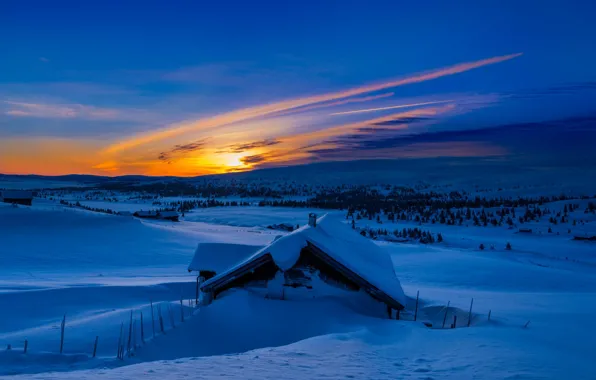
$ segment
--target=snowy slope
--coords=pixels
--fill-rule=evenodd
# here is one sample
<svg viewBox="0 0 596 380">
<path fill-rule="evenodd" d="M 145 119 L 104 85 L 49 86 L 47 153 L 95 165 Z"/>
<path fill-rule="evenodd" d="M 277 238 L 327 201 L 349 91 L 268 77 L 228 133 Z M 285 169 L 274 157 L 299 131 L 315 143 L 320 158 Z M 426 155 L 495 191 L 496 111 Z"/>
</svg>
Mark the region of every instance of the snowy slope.
<svg viewBox="0 0 596 380">
<path fill-rule="evenodd" d="M 446 243 L 432 245 L 376 243 L 391 256 L 394 268 L 408 299 L 408 311 L 413 310 L 416 291 L 420 291 L 419 321 L 440 322 L 447 311 L 448 321 L 457 314 L 459 329 L 429 329 L 405 312 L 401 321 L 366 317 L 335 299 L 298 302 L 265 300 L 242 290 L 223 294 L 218 300 L 181 323 L 178 300 L 194 298 L 194 278 L 185 271 L 199 241 L 268 244 L 280 231 L 200 222 L 158 223 L 41 205 L 27 208 L 0 207 L 0 284 L 0 348 L 12 343 L 13 351 L 0 351 L 0 374 L 23 374 L 6 378 L 65 379 L 137 379 L 227 378 L 250 379 L 358 378 L 375 379 L 417 378 L 454 379 L 596 379 L 593 361 L 593 344 L 596 339 L 596 270 L 593 245 L 576 243 L 563 236 L 516 235 L 511 230 L 453 226 L 445 229 Z M 166 332 L 138 349 L 136 356 L 120 362 L 114 359 L 120 323 L 128 321 L 131 308 L 138 321 L 140 311 L 150 316 L 149 300 L 174 307 L 177 328 L 171 329 L 166 317 Z M 63 314 L 67 314 L 65 353 L 57 356 L 59 324 Z M 89 358 L 94 336 L 100 335 L 98 358 Z M 471 297 L 474 301 L 471 328 L 465 328 Z M 477 251 L 479 242 L 496 245 L 496 251 Z M 24 339 L 29 339 L 29 354 L 21 353 Z M 514 251 L 505 251 L 501 244 L 511 240 Z M 269 223 L 281 223 L 280 218 L 270 217 Z M 152 329 L 145 318 L 145 334 Z M 270 209 L 261 208 L 264 219 Z"/>
</svg>

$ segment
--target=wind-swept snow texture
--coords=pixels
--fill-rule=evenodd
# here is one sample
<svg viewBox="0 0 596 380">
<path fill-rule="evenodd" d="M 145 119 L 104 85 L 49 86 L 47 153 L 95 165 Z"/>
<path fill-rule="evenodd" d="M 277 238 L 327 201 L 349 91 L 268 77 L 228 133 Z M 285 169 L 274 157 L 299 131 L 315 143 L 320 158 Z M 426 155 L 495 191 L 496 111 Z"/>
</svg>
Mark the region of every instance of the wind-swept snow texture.
<svg viewBox="0 0 596 380">
<path fill-rule="evenodd" d="M 522 235 L 503 229 L 432 226 L 434 232 L 442 232 L 446 242 L 435 245 L 372 243 L 389 254 L 390 264 L 409 298 L 401 321 L 369 317 L 356 312 L 336 298 L 295 301 L 267 300 L 240 288 L 224 293 L 213 303 L 180 322 L 179 299 L 194 299 L 195 277 L 186 270 L 199 242 L 268 245 L 280 232 L 254 227 L 229 226 L 187 220 L 176 224 L 144 221 L 65 208 L 36 200 L 31 208 L 0 207 L 0 375 L 18 379 L 185 379 L 189 378 L 282 379 L 595 379 L 594 346 L 596 339 L 596 270 L 593 243 L 572 241 L 570 236 Z M 150 301 L 166 310 L 169 303 L 175 311 L 176 328 L 171 328 L 165 312 L 166 334 L 151 338 L 137 350 L 136 356 L 120 361 L 115 359 L 120 323 L 128 323 L 131 308 L 138 322 L 143 311 L 146 336 L 151 334 Z M 449 324 L 456 314 L 459 323 L 456 329 L 428 329 L 421 322 L 441 323 L 445 316 Z M 58 355 L 60 320 L 66 312 L 65 355 Z M 412 321 L 416 292 L 420 291 L 418 322 Z M 471 328 L 466 328 L 470 299 L 474 298 Z M 582 226 L 587 234 L 596 234 L 593 219 Z M 99 338 L 98 358 L 90 358 L 96 334 Z M 495 250 L 478 251 L 481 242 L 497 246 Z M 305 216 L 302 210 L 284 209 L 284 213 Z M 25 338 L 30 342 L 27 355 L 22 353 Z M 510 252 L 502 248 L 508 240 L 514 245 Z M 286 222 L 271 216 L 270 224 Z M 319 244 L 328 242 L 322 234 Z M 267 216 L 268 207 L 259 210 Z"/>
</svg>

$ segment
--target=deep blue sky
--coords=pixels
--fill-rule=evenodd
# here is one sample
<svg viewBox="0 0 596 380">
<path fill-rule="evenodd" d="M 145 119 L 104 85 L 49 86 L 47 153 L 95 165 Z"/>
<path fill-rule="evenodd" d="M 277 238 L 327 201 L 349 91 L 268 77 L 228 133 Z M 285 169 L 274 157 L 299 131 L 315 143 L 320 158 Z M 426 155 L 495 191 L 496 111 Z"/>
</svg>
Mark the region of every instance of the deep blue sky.
<svg viewBox="0 0 596 380">
<path fill-rule="evenodd" d="M 3 1 L 1 25 L 3 51 L 10 53 L 10 59 L 2 60 L 1 81 L 56 80 L 55 73 L 35 63 L 40 56 L 46 57 L 64 70 L 89 71 L 155 69 L 172 69 L 204 63 L 245 60 L 258 62 L 265 67 L 275 67 L 275 60 L 280 54 L 297 57 L 312 65 L 347 66 L 346 81 L 356 82 L 438 67 L 452 63 L 520 51 L 528 56 L 509 80 L 490 81 L 485 75 L 486 83 L 541 85 L 546 81 L 579 81 L 594 77 L 596 27 L 593 21 L 596 3 L 587 1 L 433 1 L 418 5 L 413 2 L 385 1 L 309 1 L 295 2 L 257 1 L 179 2 L 31 1 Z"/>
<path fill-rule="evenodd" d="M 0 102 L 0 137 L 15 139 L 75 139 L 101 141 L 108 145 L 137 134 L 158 131 L 178 123 L 192 121 L 241 108 L 347 89 L 457 64 L 521 52 L 521 57 L 455 75 L 385 90 L 395 94 L 374 102 L 351 106 L 346 109 L 392 106 L 396 104 L 466 97 L 466 104 L 477 103 L 478 109 L 449 113 L 440 121 L 408 131 L 418 133 L 444 129 L 467 129 L 530 121 L 540 121 L 592 114 L 596 100 L 596 22 L 596 3 L 588 1 L 435 1 L 423 2 L 381 1 L 171 1 L 165 2 L 101 1 L 3 1 L 0 5 Z M 337 124 L 333 121 L 300 118 L 278 134 L 269 124 L 246 126 L 244 132 L 258 128 L 263 132 L 245 135 L 248 140 L 279 138 L 295 130 L 316 130 Z M 213 138 L 217 130 L 163 143 L 177 146 L 195 139 Z M 166 147 L 152 147 L 158 152 Z"/>
</svg>

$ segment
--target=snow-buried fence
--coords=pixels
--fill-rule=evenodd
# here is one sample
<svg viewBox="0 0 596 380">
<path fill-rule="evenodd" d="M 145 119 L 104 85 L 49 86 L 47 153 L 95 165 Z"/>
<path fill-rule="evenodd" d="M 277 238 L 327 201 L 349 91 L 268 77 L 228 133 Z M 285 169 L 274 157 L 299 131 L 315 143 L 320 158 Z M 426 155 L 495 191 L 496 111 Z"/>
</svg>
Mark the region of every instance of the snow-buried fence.
<svg viewBox="0 0 596 380">
<path fill-rule="evenodd" d="M 124 321 L 121 323 L 117 348 L 115 357 L 123 361 L 125 357 L 133 357 L 139 347 L 154 339 L 157 335 L 165 335 L 168 330 L 177 328 L 177 321 L 179 317 L 179 323 L 183 323 L 192 317 L 195 308 L 191 299 L 185 300 L 181 297 L 178 309 L 173 302 L 162 302 L 154 305 L 150 300 L 150 319 L 151 335 L 145 332 L 149 320 L 144 318 L 143 310 L 131 310 L 128 322 Z M 180 310 L 177 316 L 176 309 Z"/>
<path fill-rule="evenodd" d="M 238 290 L 196 313 L 193 299 L 165 300 L 154 303 L 150 301 L 136 307 L 114 311 L 108 327 L 101 332 L 85 330 L 85 334 L 69 331 L 69 322 L 71 327 L 78 322 L 67 316 L 62 318 L 64 328 L 51 330 L 52 338 L 50 349 L 39 350 L 39 343 L 29 341 L 21 348 L 12 347 L 6 360 L 18 356 L 23 365 L 41 360 L 50 360 L 54 363 L 79 363 L 87 367 L 98 365 L 112 366 L 121 361 L 130 360 L 135 362 L 149 360 L 241 352 L 251 349 L 269 346 L 284 345 L 303 339 L 337 330 L 339 320 L 342 327 L 370 323 L 370 316 L 363 315 L 341 303 L 333 303 L 331 299 L 295 302 L 280 300 L 267 300 L 249 292 Z M 421 323 L 432 329 L 448 329 L 499 323 L 493 320 L 492 312 L 474 313 L 474 301 L 470 300 L 470 307 L 463 306 L 461 297 L 457 303 L 463 308 L 454 307 L 449 301 L 443 305 L 420 298 L 419 291 L 416 297 L 408 297 L 405 310 L 390 310 L 389 319 Z M 90 361 L 98 352 L 100 358 L 110 359 L 111 364 L 105 361 L 96 361 L 95 365 Z M 199 335 L 204 347 L 198 347 L 196 339 Z M 281 319 L 287 322 L 283 326 L 275 327 Z M 225 340 L 227 336 L 238 337 L 233 341 Z M 299 325 L 304 331 L 292 331 Z M 58 354 L 63 346 L 65 354 Z M 177 328 L 184 323 L 186 328 Z M 80 341 L 89 343 L 81 346 Z M 69 344 L 69 340 L 79 344 Z M 305 330 L 304 325 L 312 326 Z M 185 323 L 192 319 L 192 323 Z"/>
<path fill-rule="evenodd" d="M 453 306 L 450 301 L 443 305 L 434 303 L 427 305 L 424 301 L 420 299 L 420 292 L 418 291 L 415 298 L 408 296 L 408 301 L 405 309 L 393 311 L 388 309 L 388 315 L 389 319 L 403 320 L 408 321 L 421 322 L 426 326 L 433 329 L 449 329 L 467 327 L 484 322 L 494 322 L 491 308 L 486 314 L 474 313 L 474 298 L 471 298 L 469 308 L 465 309 Z M 529 322 L 522 327 L 526 328 Z"/>
<path fill-rule="evenodd" d="M 69 324 L 69 317 L 65 313 L 61 320 L 56 342 L 56 351 L 48 350 L 35 353 L 31 352 L 30 346 L 36 343 L 27 338 L 22 341 L 23 346 L 6 345 L 6 351 L 14 355 L 21 354 L 27 356 L 32 354 L 36 359 L 40 355 L 53 357 L 57 355 L 70 358 L 76 361 L 84 361 L 97 356 L 99 345 L 111 345 L 116 343 L 114 351 L 114 357 L 121 360 L 134 356 L 138 348 L 152 340 L 157 336 L 166 334 L 170 330 L 175 328 L 180 324 L 192 318 L 195 308 L 193 300 L 181 298 L 178 302 L 174 301 L 162 301 L 154 304 L 151 300 L 147 306 L 150 311 L 150 317 L 143 308 L 133 309 L 127 314 L 128 318 L 119 324 L 118 342 L 101 341 L 101 335 L 90 335 L 89 340 L 89 352 L 64 353 L 68 345 L 69 338 L 67 328 Z M 78 336 L 75 340 L 80 341 L 82 337 Z"/>
</svg>

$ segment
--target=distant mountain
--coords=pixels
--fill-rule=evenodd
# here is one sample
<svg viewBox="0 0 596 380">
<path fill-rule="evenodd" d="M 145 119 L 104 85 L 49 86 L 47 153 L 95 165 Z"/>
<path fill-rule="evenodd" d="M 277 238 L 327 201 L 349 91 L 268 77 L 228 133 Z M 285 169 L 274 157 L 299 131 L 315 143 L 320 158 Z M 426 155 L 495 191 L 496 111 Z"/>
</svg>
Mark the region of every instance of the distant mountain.
<svg viewBox="0 0 596 380">
<path fill-rule="evenodd" d="M 48 176 L 31 174 L 25 175 L 4 174 L 0 174 L 0 181 L 12 179 L 33 179 L 57 181 L 71 182 L 95 184 L 95 183 L 99 183 L 115 181 L 125 181 L 129 182 L 140 181 L 150 181 L 161 180 L 171 178 L 175 177 L 156 177 L 140 175 L 127 175 L 111 177 L 94 175 L 80 174 L 73 174 L 54 176 Z"/>
<path fill-rule="evenodd" d="M 23 175 L 0 175 L 0 185 L 11 179 L 22 179 L 58 181 L 88 185 L 116 182 L 135 183 L 168 182 L 174 181 L 195 183 L 209 181 L 239 181 L 272 182 L 280 181 L 307 184 L 398 184 L 409 185 L 422 182 L 429 184 L 449 183 L 462 185 L 491 186 L 502 184 L 510 185 L 564 183 L 570 186 L 586 188 L 596 191 L 596 117 L 591 116 L 546 122 L 507 125 L 491 128 L 435 132 L 400 136 L 384 142 L 384 148 L 400 149 L 414 143 L 449 142 L 471 141 L 492 144 L 503 148 L 506 154 L 494 157 L 456 157 L 379 159 L 321 162 L 292 166 L 261 169 L 251 171 L 193 177 L 155 177 L 139 175 L 129 175 L 113 177 L 77 174 L 57 176 Z"/>
</svg>

